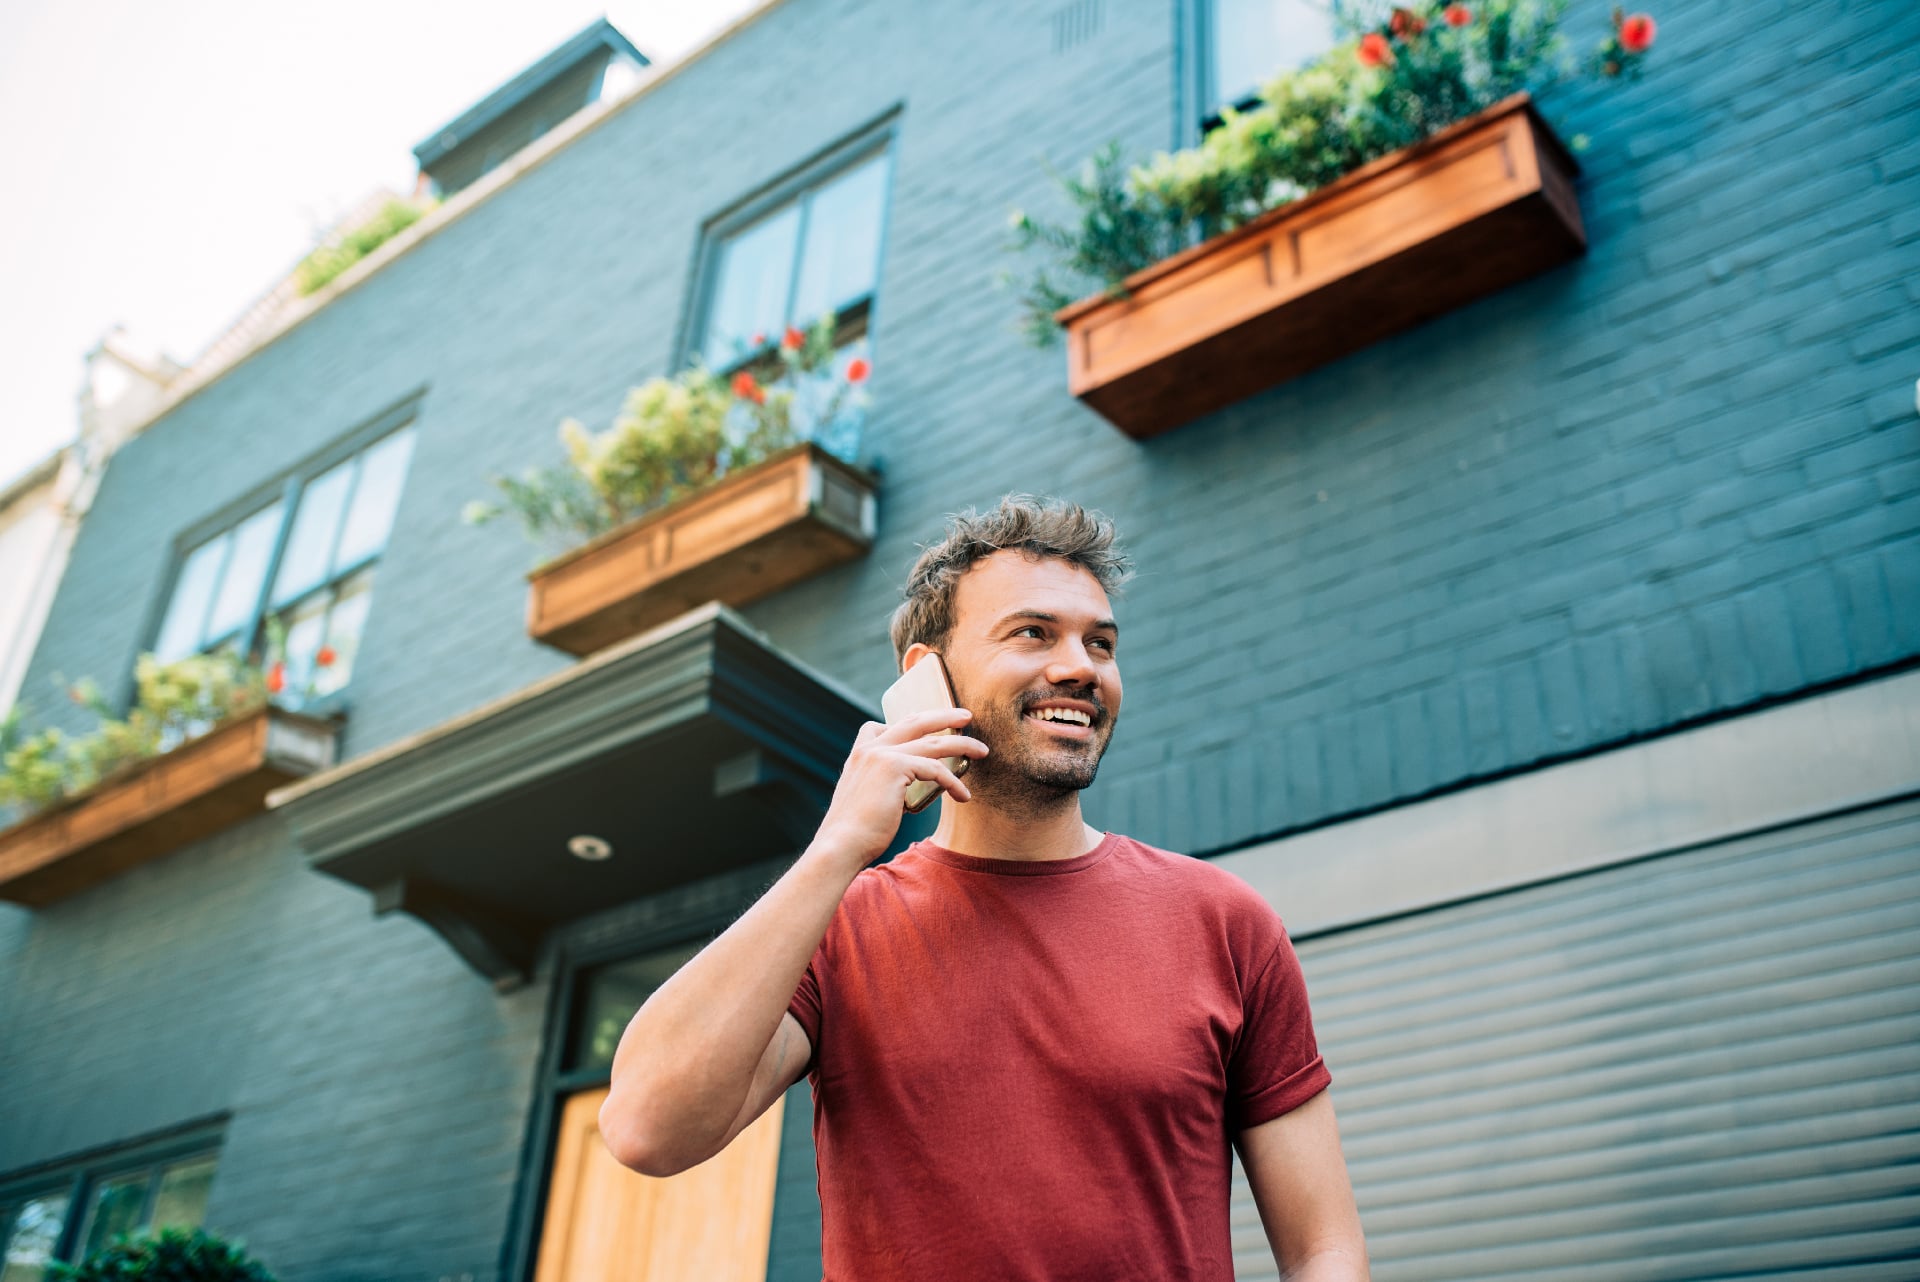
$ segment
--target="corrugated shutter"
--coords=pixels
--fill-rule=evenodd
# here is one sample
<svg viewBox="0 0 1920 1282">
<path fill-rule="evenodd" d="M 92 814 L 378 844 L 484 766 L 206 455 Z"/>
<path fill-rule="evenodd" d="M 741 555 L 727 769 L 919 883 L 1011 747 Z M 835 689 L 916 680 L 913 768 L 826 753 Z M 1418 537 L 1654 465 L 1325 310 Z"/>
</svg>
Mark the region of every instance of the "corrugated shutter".
<svg viewBox="0 0 1920 1282">
<path fill-rule="evenodd" d="M 1920 801 L 1908 801 L 1638 862 L 1297 942 L 1377 1279 L 1645 1280 L 1731 1278 L 1916 1279 L 1920 1262 Z M 1240 1279 L 1277 1276 L 1255 1207 L 1236 1158 L 1234 1234 Z"/>
</svg>

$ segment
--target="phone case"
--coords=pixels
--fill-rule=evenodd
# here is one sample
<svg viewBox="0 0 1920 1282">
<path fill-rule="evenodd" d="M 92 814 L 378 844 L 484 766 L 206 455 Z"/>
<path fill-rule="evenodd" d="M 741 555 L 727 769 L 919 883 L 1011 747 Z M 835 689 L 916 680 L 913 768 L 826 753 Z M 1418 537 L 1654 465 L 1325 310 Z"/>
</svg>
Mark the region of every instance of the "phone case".
<svg viewBox="0 0 1920 1282">
<path fill-rule="evenodd" d="M 916 713 L 958 707 L 943 663 L 937 653 L 929 652 L 896 680 L 882 696 L 882 710 L 887 723 L 892 724 Z M 931 781 L 917 780 L 906 789 L 906 813 L 919 813 L 941 792 L 940 785 Z M 971 759 L 964 757 L 950 757 L 942 760 L 956 776 L 964 775 Z M 950 729 L 944 733 L 958 733 Z"/>
</svg>

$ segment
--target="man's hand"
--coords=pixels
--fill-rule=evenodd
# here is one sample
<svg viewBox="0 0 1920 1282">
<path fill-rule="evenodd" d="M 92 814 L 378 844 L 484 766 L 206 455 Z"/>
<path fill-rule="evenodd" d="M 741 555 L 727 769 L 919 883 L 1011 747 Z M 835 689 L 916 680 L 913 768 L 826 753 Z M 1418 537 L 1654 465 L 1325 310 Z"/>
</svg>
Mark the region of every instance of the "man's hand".
<svg viewBox="0 0 1920 1282">
<path fill-rule="evenodd" d="M 799 1024 L 786 1010 L 852 879 L 885 851 L 900 827 L 907 787 L 917 780 L 932 780 L 960 802 L 971 794 L 940 757 L 984 757 L 987 745 L 951 731 L 971 719 L 965 710 L 949 709 L 918 714 L 892 726 L 870 722 L 861 728 L 815 840 L 758 902 L 657 988 L 633 1016 L 616 1050 L 611 1072 L 612 1088 L 600 1111 L 601 1137 L 618 1161 L 636 1170 L 662 1177 L 704 1162 L 762 1113 L 801 1072 L 808 1057 L 805 1035 L 783 1041 L 781 1031 Z"/>
<path fill-rule="evenodd" d="M 920 712 L 892 725 L 869 721 L 862 726 L 839 779 L 814 845 L 834 850 L 864 866 L 883 854 L 898 830 L 905 809 L 907 788 L 916 781 L 933 781 L 958 802 L 969 801 L 971 793 L 941 758 L 960 756 L 975 759 L 986 756 L 989 748 L 981 741 L 949 731 L 966 724 L 972 716 L 965 708 Z"/>
</svg>

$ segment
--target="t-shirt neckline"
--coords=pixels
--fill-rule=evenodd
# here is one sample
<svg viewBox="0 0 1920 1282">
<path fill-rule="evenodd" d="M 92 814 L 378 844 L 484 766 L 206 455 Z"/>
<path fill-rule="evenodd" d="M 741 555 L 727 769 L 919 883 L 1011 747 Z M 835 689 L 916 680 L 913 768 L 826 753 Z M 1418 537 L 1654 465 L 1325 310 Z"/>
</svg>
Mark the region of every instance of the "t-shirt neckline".
<svg viewBox="0 0 1920 1282">
<path fill-rule="evenodd" d="M 1062 859 L 1040 860 L 1006 859 L 975 856 L 951 850 L 924 838 L 908 848 L 937 863 L 965 871 L 993 874 L 1021 876 L 1055 875 L 1080 871 L 1102 860 L 1116 848 L 1122 839 L 1116 833 L 1106 832 L 1094 848 L 1077 856 Z"/>
</svg>

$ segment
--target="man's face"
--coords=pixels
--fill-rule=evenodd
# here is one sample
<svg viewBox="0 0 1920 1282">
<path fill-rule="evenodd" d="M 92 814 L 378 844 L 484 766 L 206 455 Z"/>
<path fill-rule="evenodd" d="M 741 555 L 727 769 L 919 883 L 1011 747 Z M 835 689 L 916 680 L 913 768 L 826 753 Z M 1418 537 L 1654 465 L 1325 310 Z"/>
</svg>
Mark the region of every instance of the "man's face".
<svg viewBox="0 0 1920 1282">
<path fill-rule="evenodd" d="M 971 763 L 966 781 L 977 796 L 1001 807 L 1019 810 L 1055 804 L 1091 784 L 1117 718 L 1123 692 L 1116 658 L 1117 632 L 1106 593 L 1090 572 L 1064 561 L 1003 549 L 974 564 L 955 585 L 955 628 L 944 655 L 959 703 L 974 715 L 962 732 L 987 743 L 991 754 Z"/>
</svg>

